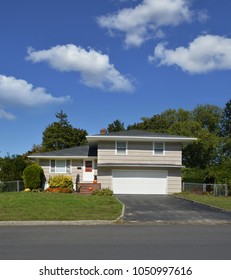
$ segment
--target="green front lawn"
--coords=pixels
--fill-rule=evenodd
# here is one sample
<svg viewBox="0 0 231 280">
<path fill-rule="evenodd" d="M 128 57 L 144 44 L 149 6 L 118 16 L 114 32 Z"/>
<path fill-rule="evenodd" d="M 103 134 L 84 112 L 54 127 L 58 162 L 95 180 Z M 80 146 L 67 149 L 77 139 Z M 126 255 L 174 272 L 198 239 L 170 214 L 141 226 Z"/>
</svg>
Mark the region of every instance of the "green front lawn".
<svg viewBox="0 0 231 280">
<path fill-rule="evenodd" d="M 207 194 L 197 195 L 199 194 L 194 194 L 187 192 L 181 192 L 183 193 L 175 194 L 178 197 L 180 197 L 194 201 L 212 206 L 231 211 L 231 196 L 227 197 L 220 196 L 218 197 Z"/>
<path fill-rule="evenodd" d="M 114 220 L 121 214 L 122 206 L 113 196 L 82 196 L 74 194 L 56 193 L 29 193 L 21 192 L 19 193 L 0 193 L 0 221 L 21 221 L 40 220 L 49 221 L 54 220 L 58 221 L 65 220 Z"/>
</svg>

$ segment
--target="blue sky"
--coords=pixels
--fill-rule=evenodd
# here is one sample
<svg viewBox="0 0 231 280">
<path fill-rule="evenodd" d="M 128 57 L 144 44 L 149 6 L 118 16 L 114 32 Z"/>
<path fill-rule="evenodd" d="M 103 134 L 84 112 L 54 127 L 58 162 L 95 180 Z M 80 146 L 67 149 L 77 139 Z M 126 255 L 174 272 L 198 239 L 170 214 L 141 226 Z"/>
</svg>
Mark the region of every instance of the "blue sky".
<svg viewBox="0 0 231 280">
<path fill-rule="evenodd" d="M 40 144 L 42 140 L 42 133 L 46 127 L 55 120 L 55 113 L 62 109 L 68 116 L 69 120 L 74 127 L 86 129 L 90 135 L 97 132 L 118 118 L 127 125 L 140 121 L 143 116 L 149 117 L 170 108 L 176 109 L 181 108 L 190 110 L 199 104 L 212 104 L 224 107 L 230 98 L 231 56 L 231 0 L 111 0 L 39 0 L 4 0 L 1 3 L 0 18 L 0 156 L 21 154 L 31 149 L 34 144 Z"/>
</svg>

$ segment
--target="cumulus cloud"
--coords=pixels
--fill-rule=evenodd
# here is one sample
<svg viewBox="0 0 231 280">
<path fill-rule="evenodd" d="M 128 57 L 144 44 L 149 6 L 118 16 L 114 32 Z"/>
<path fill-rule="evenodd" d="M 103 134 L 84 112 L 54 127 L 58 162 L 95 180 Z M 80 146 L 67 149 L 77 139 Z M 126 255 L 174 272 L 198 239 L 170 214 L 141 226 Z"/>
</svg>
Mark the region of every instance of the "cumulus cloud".
<svg viewBox="0 0 231 280">
<path fill-rule="evenodd" d="M 124 76 L 110 63 L 108 55 L 103 54 L 92 49 L 87 50 L 72 44 L 67 45 L 59 45 L 49 49 L 45 50 L 36 51 L 32 49 L 28 49 L 28 55 L 26 59 L 36 63 L 44 61 L 48 63 L 53 69 L 63 72 L 75 71 L 80 73 L 82 83 L 89 87 L 94 87 L 109 91 L 117 91 L 132 92 L 134 89 L 133 85 L 130 79 Z"/>
<path fill-rule="evenodd" d="M 5 111 L 4 109 L 0 109 L 0 119 L 13 120 L 15 119 L 15 116 L 14 115 L 10 113 Z"/>
<path fill-rule="evenodd" d="M 154 56 L 149 56 L 149 61 L 155 61 L 159 62 L 159 65 L 172 66 L 174 65 L 180 67 L 184 71 L 195 74 L 205 73 L 217 70 L 231 70 L 231 39 L 222 36 L 210 35 L 201 35 L 189 44 L 188 47 L 179 47 L 174 50 L 167 49 L 165 44 L 161 43 L 157 45 L 154 51 Z"/>
<path fill-rule="evenodd" d="M 159 32 L 160 32 L 161 28 L 167 26 L 176 26 L 184 22 L 189 22 L 193 19 L 193 14 L 190 10 L 190 1 L 186 0 L 143 0 L 142 3 L 133 8 L 127 8 L 119 10 L 117 13 L 111 14 L 104 16 L 98 17 L 97 21 L 100 27 L 109 29 L 111 31 L 115 30 L 120 32 L 125 33 L 125 47 L 138 47 L 141 45 L 152 36 Z"/>
<path fill-rule="evenodd" d="M 26 81 L 21 79 L 17 79 L 11 76 L 0 75 L 0 102 L 1 106 L 0 111 L 0 118 L 10 120 L 12 120 L 16 117 L 10 113 L 5 111 L 3 108 L 14 107 L 21 106 L 32 107 L 49 104 L 57 104 L 66 102 L 70 100 L 70 96 L 59 97 L 55 97 L 48 93 L 46 91 L 44 88 L 40 87 L 35 88 L 34 86 Z"/>
</svg>

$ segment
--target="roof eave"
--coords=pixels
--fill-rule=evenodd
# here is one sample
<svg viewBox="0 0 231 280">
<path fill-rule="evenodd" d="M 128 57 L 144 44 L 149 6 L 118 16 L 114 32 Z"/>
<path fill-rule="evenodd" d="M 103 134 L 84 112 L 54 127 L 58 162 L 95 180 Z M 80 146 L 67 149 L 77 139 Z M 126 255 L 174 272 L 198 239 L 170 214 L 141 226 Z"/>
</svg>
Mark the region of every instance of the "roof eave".
<svg viewBox="0 0 231 280">
<path fill-rule="evenodd" d="M 28 156 L 28 158 L 35 159 L 67 159 L 65 158 L 72 159 L 84 159 L 86 158 L 97 159 L 97 156 L 71 156 L 67 155 L 63 156 L 51 156 L 53 155 L 48 156 L 36 155 L 30 155 L 32 156 Z"/>
<path fill-rule="evenodd" d="M 124 167 L 130 167 L 128 168 L 135 167 L 142 167 L 147 168 L 147 167 L 151 168 L 155 167 L 156 168 L 185 168 L 185 166 L 184 165 L 180 165 L 166 164 L 167 165 L 163 164 L 125 164 L 127 163 L 123 164 L 117 164 L 106 163 L 102 164 L 98 164 L 98 167 L 102 167 L 100 168 L 107 167 L 117 168 Z"/>
<path fill-rule="evenodd" d="M 197 138 L 185 137 L 173 137 L 175 136 L 169 137 L 160 136 L 162 137 L 155 136 L 157 137 L 136 136 L 118 136 L 102 135 L 98 135 L 96 136 L 87 136 L 87 141 L 93 143 L 93 142 L 106 141 L 116 141 L 120 140 L 125 141 L 137 141 L 150 142 L 154 141 L 165 142 L 178 142 L 188 144 L 193 142 L 197 140 Z"/>
</svg>

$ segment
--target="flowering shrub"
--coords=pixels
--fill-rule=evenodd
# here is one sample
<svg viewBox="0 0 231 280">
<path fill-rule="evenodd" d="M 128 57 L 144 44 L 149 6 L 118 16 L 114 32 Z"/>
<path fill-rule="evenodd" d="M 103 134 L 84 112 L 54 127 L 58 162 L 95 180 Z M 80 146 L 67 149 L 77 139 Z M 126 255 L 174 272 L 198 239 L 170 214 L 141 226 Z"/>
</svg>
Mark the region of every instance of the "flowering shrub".
<svg viewBox="0 0 231 280">
<path fill-rule="evenodd" d="M 48 181 L 50 189 L 51 188 L 70 188 L 68 189 L 73 190 L 73 185 L 72 176 L 64 175 L 55 175 L 57 176 L 50 177 Z"/>
</svg>

